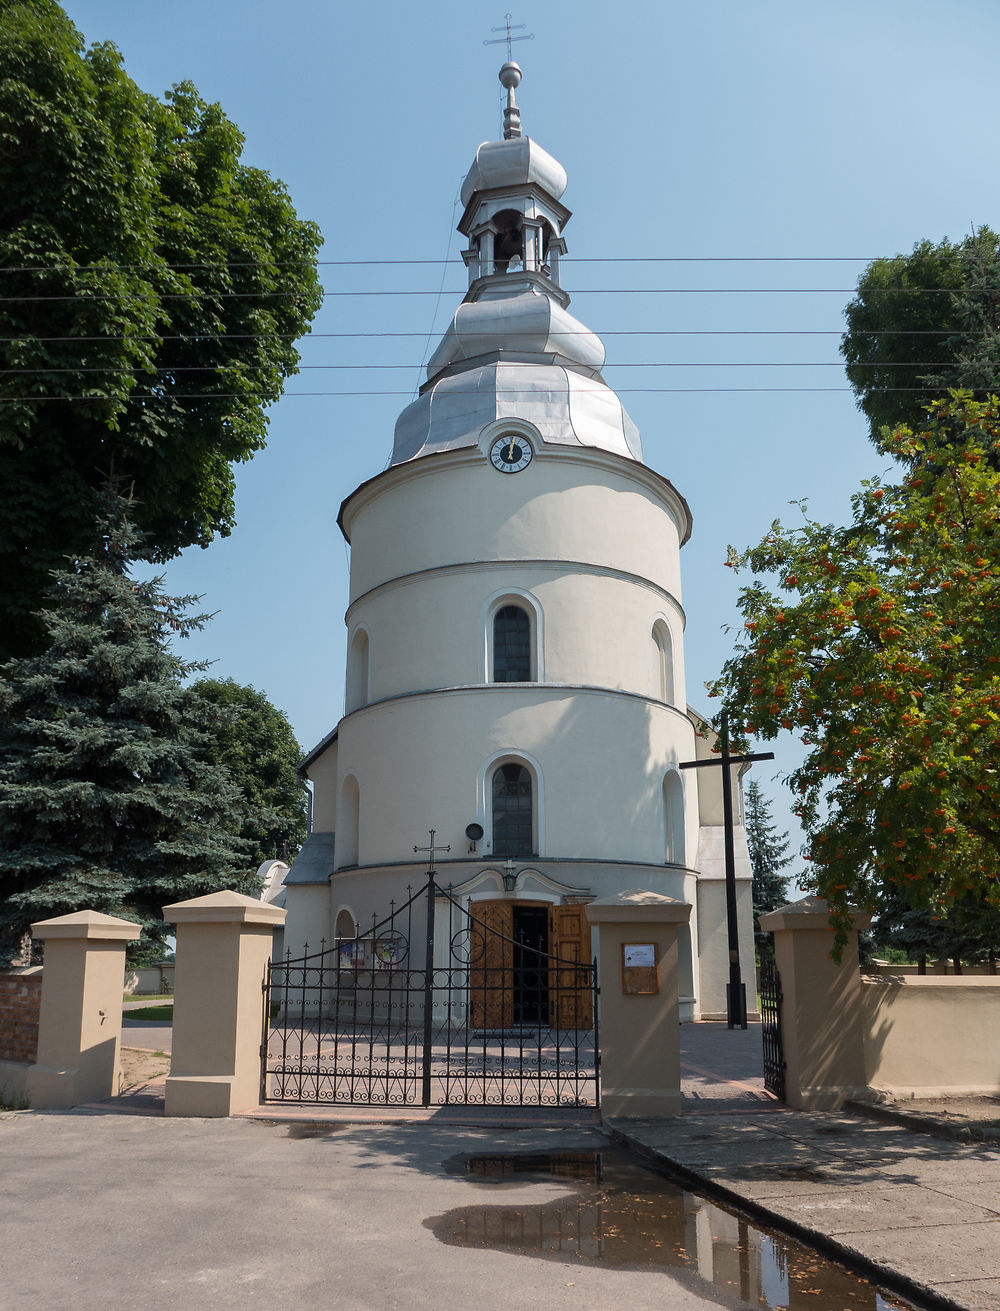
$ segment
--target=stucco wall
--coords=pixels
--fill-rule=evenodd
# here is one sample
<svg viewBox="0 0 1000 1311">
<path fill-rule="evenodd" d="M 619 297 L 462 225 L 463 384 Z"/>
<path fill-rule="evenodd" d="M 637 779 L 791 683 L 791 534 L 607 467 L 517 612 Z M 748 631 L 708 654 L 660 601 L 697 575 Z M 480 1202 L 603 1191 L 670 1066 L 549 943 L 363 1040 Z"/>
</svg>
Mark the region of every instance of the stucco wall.
<svg viewBox="0 0 1000 1311">
<path fill-rule="evenodd" d="M 874 1089 L 898 1097 L 919 1097 L 1000 1092 L 1000 977 L 867 976 L 862 978 L 861 1003 L 867 1083 Z"/>
<path fill-rule="evenodd" d="M 536 772 L 537 854 L 662 863 L 666 853 L 662 783 L 667 766 L 692 757 L 694 728 L 678 710 L 636 698 L 552 687 L 511 684 L 439 693 L 369 707 L 345 719 L 340 726 L 340 770 L 356 777 L 360 794 L 359 865 L 405 860 L 433 826 L 440 841 L 462 851 L 466 825 L 478 821 L 486 831 L 480 851 L 488 856 L 491 840 L 490 762 L 506 756 L 523 760 Z M 697 841 L 696 807 L 687 805 L 686 862 L 692 863 Z M 344 845 L 338 842 L 338 863 L 349 863 Z M 695 786 L 683 778 L 685 792 Z"/>
<path fill-rule="evenodd" d="M 684 708 L 683 614 L 676 599 L 667 592 L 629 576 L 616 575 L 597 566 L 511 563 L 456 567 L 408 575 L 367 594 L 351 607 L 346 618 L 351 632 L 363 625 L 369 636 L 369 702 L 411 691 L 493 681 L 487 655 L 492 617 L 489 603 L 506 595 L 515 601 L 527 594 L 526 608 L 534 614 L 535 680 L 556 683 L 583 683 L 658 696 L 659 675 L 654 668 L 652 629 L 658 618 L 669 627 L 672 648 L 673 704 Z"/>
<path fill-rule="evenodd" d="M 455 563 L 512 559 L 567 560 L 613 568 L 648 578 L 680 599 L 679 524 L 683 512 L 679 497 L 642 466 L 583 448 L 578 452 L 561 447 L 553 451 L 540 450 L 531 467 L 522 474 L 503 475 L 492 468 L 484 451 L 450 453 L 392 469 L 353 497 L 343 519 L 352 544 L 351 600 L 403 573 Z"/>
</svg>

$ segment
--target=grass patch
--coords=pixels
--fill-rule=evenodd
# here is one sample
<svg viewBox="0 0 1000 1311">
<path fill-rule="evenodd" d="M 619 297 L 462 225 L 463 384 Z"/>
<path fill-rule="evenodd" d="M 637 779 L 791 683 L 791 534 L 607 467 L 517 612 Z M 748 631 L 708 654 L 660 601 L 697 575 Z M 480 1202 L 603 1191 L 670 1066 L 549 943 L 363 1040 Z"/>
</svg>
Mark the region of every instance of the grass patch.
<svg viewBox="0 0 1000 1311">
<path fill-rule="evenodd" d="M 126 993 L 123 997 L 123 1003 L 146 1001 L 152 1004 L 158 1004 L 171 1003 L 173 1000 L 173 994 L 144 994 Z"/>
<path fill-rule="evenodd" d="M 30 1104 L 27 1098 L 22 1095 L 15 1095 L 9 1092 L 5 1086 L 0 1085 L 0 1112 L 7 1111 L 17 1111 L 29 1109 Z"/>
<path fill-rule="evenodd" d="M 125 1011 L 123 1017 L 130 1020 L 134 1019 L 155 1021 L 172 1020 L 173 1016 L 173 1002 L 166 1004 L 148 1006 Z"/>
</svg>

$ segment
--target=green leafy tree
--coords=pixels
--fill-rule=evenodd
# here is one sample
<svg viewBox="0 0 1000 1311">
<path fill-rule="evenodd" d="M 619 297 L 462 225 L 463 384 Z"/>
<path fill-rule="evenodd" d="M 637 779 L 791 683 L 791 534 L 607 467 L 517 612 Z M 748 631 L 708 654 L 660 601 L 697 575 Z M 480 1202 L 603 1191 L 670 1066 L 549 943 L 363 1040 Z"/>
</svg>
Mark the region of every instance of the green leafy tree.
<svg viewBox="0 0 1000 1311">
<path fill-rule="evenodd" d="M 773 957 L 773 936 L 761 930 L 757 922 L 758 917 L 786 903 L 789 877 L 779 872 L 791 863 L 793 857 L 785 855 L 790 844 L 787 832 L 778 835 L 771 813 L 771 802 L 764 794 L 756 781 L 752 780 L 747 787 L 745 799 L 745 826 L 752 872 L 752 899 L 756 948 L 761 959 Z"/>
<path fill-rule="evenodd" d="M 875 260 L 860 277 L 857 295 L 846 307 L 847 330 L 841 344 L 848 379 L 868 420 L 873 442 L 884 451 L 883 426 L 921 425 L 926 406 L 952 389 L 969 389 L 979 401 L 1000 389 L 1000 238 L 987 227 L 959 242 L 919 242 L 910 255 Z"/>
<path fill-rule="evenodd" d="M 796 729 L 807 749 L 803 762 L 790 776 L 797 812 L 808 835 L 809 885 L 827 898 L 842 931 L 852 899 L 870 909 L 901 892 L 912 906 L 930 906 L 946 918 L 953 903 L 969 896 L 1000 906 L 1000 799 L 995 772 L 1000 733 L 1000 404 L 959 394 L 934 406 L 919 431 L 900 428 L 885 441 L 910 472 L 896 489 L 871 481 L 853 498 L 853 521 L 844 528 L 811 521 L 789 530 L 776 521 L 760 545 L 730 559 L 756 577 L 740 594 L 744 631 L 716 686 L 734 722 L 746 722 L 748 733 L 772 739 L 783 729 Z"/>
<path fill-rule="evenodd" d="M 306 797 L 299 783 L 297 765 L 303 754 L 286 717 L 259 691 L 231 680 L 203 679 L 193 684 L 192 691 L 218 712 L 206 749 L 210 760 L 225 767 L 241 793 L 246 807 L 239 835 L 253 847 L 255 864 L 271 858 L 293 859 L 305 838 L 307 827 Z"/>
<path fill-rule="evenodd" d="M 9 0 L 0 6 L 0 366 L 0 484 L 4 489 L 4 514 L 0 526 L 0 658 L 36 652 L 45 639 L 38 610 L 53 568 L 87 547 L 108 470 L 134 485 L 146 557 L 162 561 L 187 546 L 229 533 L 234 523 L 234 462 L 246 461 L 266 443 L 266 411 L 299 361 L 295 345 L 322 301 L 316 270 L 319 229 L 297 217 L 283 184 L 240 162 L 243 136 L 217 105 L 205 103 L 189 83 L 180 83 L 161 101 L 141 91 L 123 70 L 120 53 L 109 43 L 84 49 L 82 38 L 55 0 Z"/>
<path fill-rule="evenodd" d="M 146 948 L 161 944 L 168 931 L 161 914 L 163 904 L 227 888 L 256 895 L 260 887 L 247 868 L 249 852 L 237 837 L 243 812 L 238 790 L 225 772 L 208 761 L 214 707 L 182 685 L 190 669 L 171 652 L 169 640 L 201 625 L 203 617 L 187 614 L 191 599 L 165 597 L 158 580 L 139 582 L 128 574 L 139 540 L 120 505 L 103 520 L 93 549 L 56 574 L 43 615 L 49 642 L 42 655 L 16 659 L 0 667 L 0 962 L 15 956 L 31 921 L 87 908 L 131 919 L 143 925 Z"/>
</svg>

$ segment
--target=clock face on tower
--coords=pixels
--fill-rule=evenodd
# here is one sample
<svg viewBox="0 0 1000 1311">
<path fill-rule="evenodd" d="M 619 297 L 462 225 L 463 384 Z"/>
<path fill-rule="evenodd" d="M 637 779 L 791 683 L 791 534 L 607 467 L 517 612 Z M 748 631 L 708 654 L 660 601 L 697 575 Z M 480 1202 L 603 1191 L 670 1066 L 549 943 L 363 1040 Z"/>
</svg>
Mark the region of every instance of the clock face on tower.
<svg viewBox="0 0 1000 1311">
<path fill-rule="evenodd" d="M 493 466 L 501 472 L 514 473 L 527 467 L 533 457 L 533 450 L 529 442 L 518 434 L 509 433 L 496 438 L 490 448 L 490 458 Z"/>
</svg>

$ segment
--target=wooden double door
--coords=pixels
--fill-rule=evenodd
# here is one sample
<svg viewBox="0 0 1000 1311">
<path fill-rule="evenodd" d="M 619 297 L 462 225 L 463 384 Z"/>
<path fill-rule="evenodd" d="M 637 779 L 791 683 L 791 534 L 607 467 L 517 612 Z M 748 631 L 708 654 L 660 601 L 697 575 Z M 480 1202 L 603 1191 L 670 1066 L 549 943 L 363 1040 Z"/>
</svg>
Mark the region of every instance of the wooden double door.
<svg viewBox="0 0 1000 1311">
<path fill-rule="evenodd" d="M 474 1029 L 509 1029 L 516 1026 L 535 1025 L 557 1029 L 589 1029 L 593 1027 L 593 973 L 590 962 L 590 930 L 583 905 L 555 906 L 546 903 L 505 899 L 472 903 L 469 908 L 477 941 L 470 965 L 470 1023 Z"/>
</svg>

